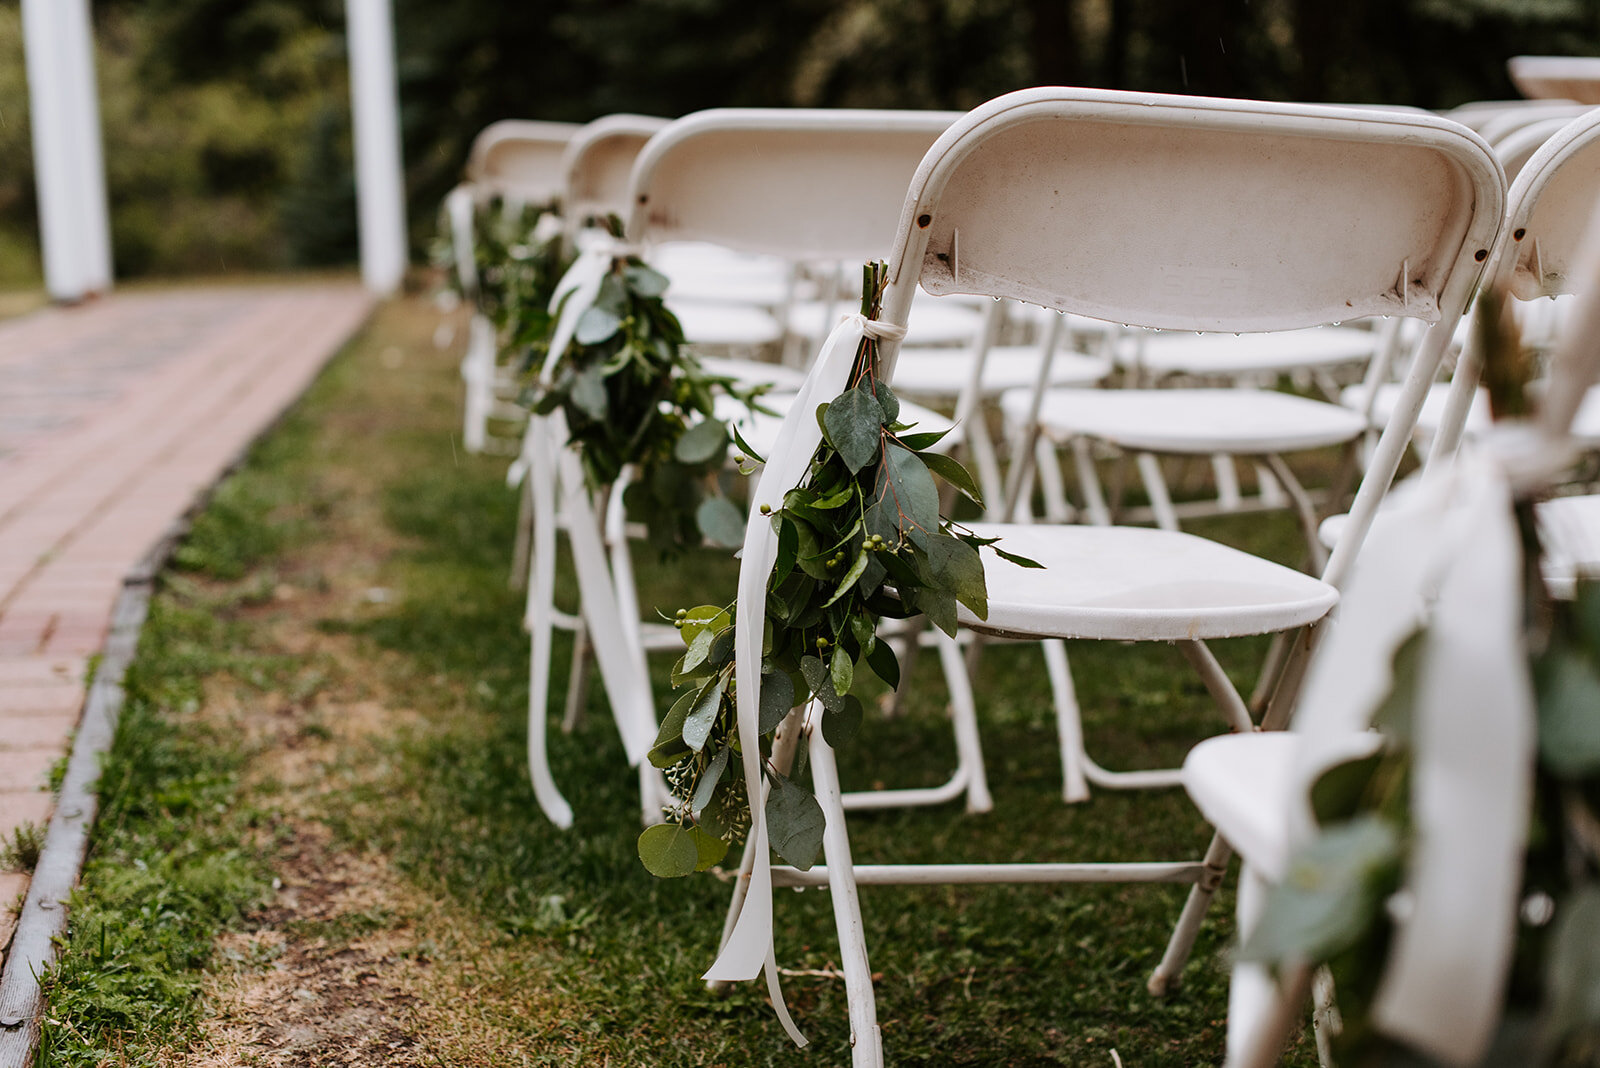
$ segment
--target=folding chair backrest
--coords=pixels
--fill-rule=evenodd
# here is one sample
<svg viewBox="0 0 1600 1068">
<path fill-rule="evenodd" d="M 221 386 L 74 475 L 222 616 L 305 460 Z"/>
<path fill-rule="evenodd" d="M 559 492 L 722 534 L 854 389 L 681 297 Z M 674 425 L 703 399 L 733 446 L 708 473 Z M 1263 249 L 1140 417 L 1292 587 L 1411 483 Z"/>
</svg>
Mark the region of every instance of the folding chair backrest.
<svg viewBox="0 0 1600 1068">
<path fill-rule="evenodd" d="M 1517 56 L 1509 59 L 1507 65 L 1510 77 L 1515 86 L 1528 97 L 1544 99 L 1563 98 L 1590 104 L 1600 104 L 1600 58 L 1576 56 Z"/>
<path fill-rule="evenodd" d="M 1551 104 L 1571 104 L 1575 101 L 1535 101 L 1523 99 L 1505 100 L 1472 101 L 1438 113 L 1446 118 L 1459 123 L 1481 134 L 1486 125 L 1501 115 L 1530 107 L 1542 107 Z"/>
<path fill-rule="evenodd" d="M 1504 197 L 1500 169 L 1485 145 L 1467 130 L 1432 115 L 1070 89 L 1035 89 L 1009 94 L 980 107 L 947 131 L 920 166 L 900 219 L 891 268 L 891 292 L 906 298 L 916 280 L 933 293 L 970 293 L 1009 297 L 1118 322 L 1169 329 L 1246 332 L 1293 328 L 1372 315 L 1401 314 L 1432 322 L 1458 314 L 1494 238 Z M 884 316 L 905 314 L 891 294 Z"/>
<path fill-rule="evenodd" d="M 1600 195 L 1600 109 L 1569 122 L 1549 136 L 1521 169 L 1508 196 L 1509 207 L 1495 276 L 1507 283 L 1516 297 L 1525 300 L 1571 292 L 1571 270 L 1587 229 L 1586 225 Z"/>
<path fill-rule="evenodd" d="M 653 135 L 670 123 L 668 119 L 630 114 L 616 114 L 603 117 L 582 127 L 567 145 L 561 164 L 565 189 L 563 210 L 570 227 L 580 226 L 591 218 L 614 214 L 625 216 L 629 208 L 629 180 L 632 169 L 641 151 Z"/>
<path fill-rule="evenodd" d="M 900 216 L 882 317 L 905 326 L 915 289 L 1007 297 L 1126 324 L 1171 329 L 1244 332 L 1296 328 L 1375 315 L 1407 315 L 1437 324 L 1427 335 L 1352 509 L 1350 524 L 1323 576 L 1338 585 L 1394 473 L 1434 370 L 1493 245 L 1504 207 L 1504 175 L 1486 144 L 1469 130 L 1433 115 L 1043 87 L 1009 94 L 976 108 L 943 135 L 919 168 Z M 886 341 L 882 347 L 890 375 L 898 346 Z"/>
<path fill-rule="evenodd" d="M 1501 144 L 1528 127 L 1554 119 L 1569 120 L 1584 114 L 1590 108 L 1586 105 L 1573 103 L 1534 102 L 1522 108 L 1502 113 L 1485 122 L 1479 132 L 1490 145 L 1498 149 Z"/>
<path fill-rule="evenodd" d="M 486 127 L 474 140 L 467 167 L 467 177 L 489 194 L 499 194 L 524 203 L 537 203 L 557 199 L 564 190 L 564 173 L 560 166 L 566 146 L 582 127 L 578 124 L 525 120 L 501 120 Z"/>
<path fill-rule="evenodd" d="M 1564 118 L 1548 118 L 1528 125 L 1501 139 L 1492 146 L 1503 167 L 1508 182 L 1514 182 L 1521 170 L 1544 143 L 1553 135 L 1567 125 L 1568 120 Z"/>
<path fill-rule="evenodd" d="M 746 253 L 763 253 L 795 260 L 865 260 L 886 257 L 894 236 L 892 224 L 913 174 L 928 148 L 960 115 L 955 112 L 777 109 L 713 109 L 676 120 L 653 138 L 636 163 L 631 182 L 632 206 L 626 234 L 631 242 L 705 241 Z"/>
</svg>

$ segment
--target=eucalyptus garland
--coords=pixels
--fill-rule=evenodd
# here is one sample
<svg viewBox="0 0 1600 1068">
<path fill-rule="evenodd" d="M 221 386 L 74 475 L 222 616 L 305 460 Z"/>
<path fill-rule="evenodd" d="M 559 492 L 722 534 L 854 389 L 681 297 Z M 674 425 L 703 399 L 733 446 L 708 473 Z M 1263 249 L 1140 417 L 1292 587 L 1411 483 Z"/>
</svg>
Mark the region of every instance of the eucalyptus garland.
<svg viewBox="0 0 1600 1068">
<path fill-rule="evenodd" d="M 859 731 L 863 704 L 851 691 L 862 669 L 894 688 L 901 672 L 891 646 L 877 636 L 881 621 L 922 615 L 953 636 L 958 602 L 981 618 L 987 618 L 987 591 L 979 549 L 986 546 L 1017 565 L 1039 567 L 1036 562 L 993 548 L 993 542 L 942 516 L 936 477 L 981 506 L 978 485 L 957 461 L 930 450 L 947 432 L 919 432 L 900 420 L 900 403 L 879 372 L 877 340 L 868 336 L 857 351 L 848 389 L 816 412 L 824 435 L 802 480 L 770 514 L 778 549 L 766 593 L 759 732 L 769 736 L 794 708 L 814 700 L 822 704 L 822 734 L 830 746 L 844 746 Z M 676 801 L 665 822 L 641 834 L 637 849 L 646 868 L 660 877 L 681 876 L 716 865 L 746 829 L 748 813 L 740 753 L 757 739 L 741 739 L 736 730 L 733 606 L 706 605 L 676 613 L 686 651 L 673 668 L 672 683 L 684 690 L 662 723 L 650 760 L 665 771 Z M 771 789 L 764 809 L 773 850 L 796 868 L 811 868 L 820 849 L 824 816 L 811 791 L 778 772 L 768 761 Z M 862 313 L 876 319 L 887 274 L 883 263 L 866 267 Z"/>
<path fill-rule="evenodd" d="M 716 396 L 726 393 L 756 411 L 766 387 L 743 387 L 733 379 L 707 373 L 685 340 L 680 322 L 663 301 L 669 280 L 636 256 L 615 256 L 592 305 L 579 314 L 572 341 L 561 355 L 549 381 L 531 383 L 527 399 L 535 415 L 561 411 L 589 482 L 595 488 L 611 485 L 631 467 L 633 476 L 623 496 L 626 509 L 646 522 L 652 541 L 664 551 L 706 543 L 726 547 L 737 546 L 743 535 L 743 514 L 722 494 L 718 480 L 730 448 L 730 425 L 716 416 Z M 541 365 L 556 323 L 544 319 L 542 334 L 529 344 L 527 367 Z"/>
<path fill-rule="evenodd" d="M 477 308 L 494 326 L 503 352 L 524 353 L 550 333 L 551 325 L 548 307 L 558 282 L 574 258 L 562 238 L 556 201 L 510 208 L 498 197 L 473 208 L 473 247 L 478 288 L 475 299 Z M 445 273 L 446 285 L 463 297 L 454 243 L 443 232 L 435 243 L 432 259 Z"/>
<path fill-rule="evenodd" d="M 1525 624 L 1537 713 L 1537 766 L 1513 962 L 1501 1021 L 1485 1064 L 1592 1065 L 1600 1063 L 1600 579 L 1580 577 L 1572 602 L 1553 601 L 1545 590 L 1538 562 L 1542 558 L 1532 500 L 1518 500 L 1516 510 L 1526 566 Z M 1394 910 L 1414 836 L 1411 818 L 1413 751 L 1412 711 L 1418 700 L 1419 667 L 1429 634 L 1422 628 L 1396 650 L 1392 690 L 1373 718 L 1384 744 L 1377 754 L 1331 767 L 1313 785 L 1310 799 L 1319 830 L 1292 858 L 1286 877 L 1269 890 L 1259 923 L 1241 948 L 1241 957 L 1275 965 L 1311 961 L 1328 965 L 1338 998 L 1339 1026 L 1331 1044 L 1339 1065 L 1419 1065 L 1433 1062 L 1381 1033 L 1369 1017 L 1395 931 Z M 1481 296 L 1476 329 L 1487 348 L 1484 380 L 1496 419 L 1526 414 L 1530 409 L 1526 384 L 1533 367 L 1498 293 Z"/>
</svg>

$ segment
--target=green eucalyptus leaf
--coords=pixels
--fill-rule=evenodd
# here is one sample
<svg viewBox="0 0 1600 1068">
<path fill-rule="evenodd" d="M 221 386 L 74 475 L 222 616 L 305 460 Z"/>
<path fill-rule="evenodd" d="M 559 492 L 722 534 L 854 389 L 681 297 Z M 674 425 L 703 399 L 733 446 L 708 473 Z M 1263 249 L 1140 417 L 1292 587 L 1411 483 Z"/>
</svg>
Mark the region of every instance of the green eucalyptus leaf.
<svg viewBox="0 0 1600 1068">
<path fill-rule="evenodd" d="M 946 455 L 934 453 L 919 453 L 920 457 L 929 470 L 949 483 L 979 506 L 984 506 L 982 494 L 973 476 L 956 460 Z"/>
<path fill-rule="evenodd" d="M 615 336 L 622 326 L 622 320 L 617 313 L 597 304 L 585 310 L 579 317 L 573 335 L 574 339 L 579 345 L 588 346 L 598 345 Z"/>
<path fill-rule="evenodd" d="M 781 858 L 799 870 L 810 870 L 821 847 L 826 818 L 812 793 L 780 775 L 773 776 L 765 807 L 770 845 Z"/>
<path fill-rule="evenodd" d="M 832 577 L 826 565 L 830 550 L 824 548 L 814 527 L 806 521 L 786 511 L 785 516 L 788 522 L 795 528 L 797 541 L 797 562 L 801 570 L 812 578 L 826 581 Z"/>
<path fill-rule="evenodd" d="M 1554 775 L 1570 780 L 1584 778 L 1600 770 L 1600 672 L 1596 671 L 1594 662 L 1571 645 L 1554 644 L 1535 666 L 1536 691 L 1538 698 L 1538 739 L 1541 758 Z"/>
<path fill-rule="evenodd" d="M 840 581 L 835 591 L 824 604 L 824 608 L 830 606 L 848 593 L 867 568 L 872 554 L 863 543 L 850 569 Z"/>
<path fill-rule="evenodd" d="M 728 766 L 732 750 L 726 747 L 719 749 L 702 772 L 691 802 L 691 812 L 697 820 L 709 803 L 722 776 Z"/>
<path fill-rule="evenodd" d="M 699 690 L 690 689 L 677 699 L 662 722 L 655 742 L 648 755 L 651 764 L 658 768 L 667 768 L 675 764 L 691 751 L 681 736 L 688 712 L 695 702 Z"/>
<path fill-rule="evenodd" d="M 858 389 L 845 391 L 828 405 L 823 417 L 823 424 L 830 441 L 852 475 L 878 457 L 881 446 L 883 419 L 883 409 L 874 397 Z"/>
<path fill-rule="evenodd" d="M 723 692 L 727 682 L 727 673 L 720 673 L 705 683 L 698 693 L 684 720 L 682 735 L 684 743 L 693 751 L 698 752 L 703 749 L 721 709 Z"/>
<path fill-rule="evenodd" d="M 931 575 L 941 588 L 951 593 L 980 619 L 987 619 L 987 595 L 983 566 L 976 549 L 957 538 L 943 534 L 935 534 L 929 538 L 927 549 L 928 567 Z"/>
<path fill-rule="evenodd" d="M 690 609 L 684 614 L 681 636 L 687 645 L 691 645 L 703 630 L 719 631 L 732 623 L 732 616 L 726 609 L 712 605 L 701 605 Z"/>
<path fill-rule="evenodd" d="M 800 662 L 801 673 L 812 695 L 828 709 L 836 709 L 842 706 L 843 698 L 836 690 L 833 684 L 830 668 L 818 656 L 804 656 Z"/>
<path fill-rule="evenodd" d="M 762 674 L 760 682 L 761 687 L 759 703 L 759 732 L 764 735 L 775 729 L 796 704 L 794 682 L 787 672 L 776 670 Z"/>
<path fill-rule="evenodd" d="M 1426 629 L 1417 629 L 1395 651 L 1391 664 L 1393 683 L 1388 694 L 1372 716 L 1373 725 L 1399 744 L 1408 744 L 1413 736 L 1413 712 L 1427 633 Z"/>
<path fill-rule="evenodd" d="M 620 320 L 625 314 L 628 301 L 628 294 L 622 278 L 613 271 L 603 278 L 597 294 L 594 306 L 604 310 Z"/>
<path fill-rule="evenodd" d="M 1015 565 L 1031 569 L 1044 569 L 1044 565 L 1033 559 L 1006 551 L 990 545 L 991 550 L 1000 558 Z"/>
<path fill-rule="evenodd" d="M 894 424 L 900 413 L 900 402 L 888 383 L 875 379 L 869 379 L 861 383 L 857 388 L 873 397 L 883 413 L 883 423 Z"/>
<path fill-rule="evenodd" d="M 691 831 L 681 825 L 668 823 L 647 828 L 639 837 L 637 845 L 638 855 L 648 871 L 657 877 L 666 878 L 684 877 L 695 872 L 699 865 L 700 850 Z"/>
<path fill-rule="evenodd" d="M 604 421 L 608 417 L 609 403 L 602 368 L 597 364 L 591 364 L 578 370 L 572 378 L 569 392 L 574 405 L 588 417 L 598 422 Z"/>
<path fill-rule="evenodd" d="M 667 291 L 670 282 L 667 276 L 643 263 L 636 262 L 627 266 L 623 276 L 628 286 L 638 295 L 648 298 L 660 297 Z"/>
<path fill-rule="evenodd" d="M 932 476 L 918 455 L 898 446 L 885 448 L 883 461 L 878 465 L 873 507 L 880 509 L 894 525 L 897 539 L 902 536 L 920 546 L 925 546 L 929 534 L 938 530 L 940 523 L 938 495 Z M 870 511 L 867 522 L 868 532 L 876 532 Z"/>
<path fill-rule="evenodd" d="M 848 743 L 858 732 L 864 717 L 864 709 L 861 701 L 853 695 L 848 695 L 842 708 L 838 711 L 826 710 L 821 724 L 823 736 L 828 745 L 836 749 Z"/>
<path fill-rule="evenodd" d="M 717 633 L 706 661 L 713 666 L 719 668 L 724 666 L 732 660 L 735 651 L 736 637 L 735 628 L 728 627 Z"/>
<path fill-rule="evenodd" d="M 736 548 L 742 545 L 745 532 L 745 518 L 728 498 L 718 495 L 705 498 L 696 510 L 696 521 L 706 542 L 715 547 Z"/>
<path fill-rule="evenodd" d="M 773 587 L 781 585 L 788 577 L 794 569 L 798 556 L 799 541 L 797 528 L 792 520 L 780 515 L 774 518 L 778 526 L 777 548 L 775 565 L 771 583 Z"/>
<path fill-rule="evenodd" d="M 1600 888 L 1591 883 L 1582 887 L 1559 902 L 1554 925 L 1549 937 L 1549 954 L 1547 965 L 1546 1036 L 1557 1048 L 1586 1034 L 1591 1037 L 1600 1029 Z"/>
<path fill-rule="evenodd" d="M 690 643 L 687 651 L 681 662 L 680 674 L 687 674 L 706 662 L 716 634 L 708 627 L 697 628 L 694 639 Z"/>
<path fill-rule="evenodd" d="M 711 418 L 702 421 L 684 432 L 675 445 L 673 451 L 674 458 L 681 463 L 692 465 L 704 464 L 720 458 L 720 454 L 725 452 L 729 440 L 727 424 L 717 419 Z"/>
<path fill-rule="evenodd" d="M 842 643 L 834 647 L 830 663 L 830 680 L 836 694 L 847 695 L 853 683 L 854 662 Z"/>
<path fill-rule="evenodd" d="M 1323 962 L 1357 942 L 1380 916 L 1384 901 L 1399 883 L 1402 854 L 1401 836 L 1392 825 L 1375 815 L 1367 814 L 1325 829 L 1296 853 L 1282 881 L 1269 890 L 1261 918 L 1241 949 L 1241 959 L 1272 962 L 1294 959 Z"/>
<path fill-rule="evenodd" d="M 897 435 L 898 442 L 906 448 L 918 452 L 925 450 L 936 444 L 952 431 L 955 427 L 950 427 L 939 431 L 929 431 L 912 434 Z"/>
<path fill-rule="evenodd" d="M 874 674 L 892 689 L 897 689 L 900 681 L 900 669 L 896 655 L 891 645 L 884 641 L 878 641 L 865 653 L 865 661 Z"/>
<path fill-rule="evenodd" d="M 689 830 L 697 849 L 697 860 L 695 872 L 707 871 L 721 862 L 728 852 L 729 842 L 723 838 L 709 833 L 697 826 L 691 826 Z"/>
<path fill-rule="evenodd" d="M 849 621 L 850 631 L 864 655 L 868 654 L 876 643 L 876 622 L 869 613 L 863 611 L 851 617 Z"/>
</svg>

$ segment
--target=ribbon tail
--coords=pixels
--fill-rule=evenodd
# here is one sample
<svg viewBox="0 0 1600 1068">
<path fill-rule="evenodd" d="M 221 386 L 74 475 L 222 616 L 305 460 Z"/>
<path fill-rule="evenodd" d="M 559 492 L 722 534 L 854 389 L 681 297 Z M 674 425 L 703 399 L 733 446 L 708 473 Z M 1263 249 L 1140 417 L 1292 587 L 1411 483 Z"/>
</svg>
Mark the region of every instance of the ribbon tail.
<svg viewBox="0 0 1600 1068">
<path fill-rule="evenodd" d="M 811 413 L 820 397 L 837 395 L 846 383 L 857 349 L 866 329 L 866 319 L 853 315 L 833 330 L 805 383 L 795 397 L 754 492 L 742 550 L 735 627 L 735 656 L 738 728 L 744 742 L 743 765 L 749 795 L 754 861 L 747 893 L 731 935 L 704 978 L 714 981 L 748 981 L 766 969 L 768 985 L 778 1017 L 797 1044 L 806 1044 L 783 1003 L 773 958 L 773 914 L 770 847 L 764 819 L 764 790 L 759 745 L 760 664 L 766 587 L 774 562 L 776 546 L 769 517 L 760 513 L 763 504 L 776 511 L 785 493 L 803 478 L 822 435 Z"/>
<path fill-rule="evenodd" d="M 1475 1064 L 1487 1050 L 1497 1027 L 1514 945 L 1517 904 L 1531 795 L 1534 706 L 1521 632 L 1521 558 L 1506 481 L 1486 464 L 1475 464 L 1452 481 L 1467 498 L 1452 510 L 1453 538 L 1423 656 L 1414 716 L 1416 740 L 1412 803 L 1415 838 L 1406 884 L 1413 902 L 1406 919 L 1398 924 L 1388 963 L 1373 1003 L 1373 1022 L 1384 1031 L 1451 1065 Z"/>
<path fill-rule="evenodd" d="M 568 527 L 569 542 L 578 579 L 583 615 L 594 636 L 592 645 L 618 730 L 631 766 L 637 766 L 654 744 L 656 728 L 652 695 L 622 621 L 618 598 L 604 550 L 604 541 L 578 458 L 570 449 L 559 449 L 563 509 Z M 564 430 L 564 421 L 557 412 L 550 421 L 560 421 Z"/>
<path fill-rule="evenodd" d="M 610 246 L 587 250 L 577 258 L 558 284 L 551 301 L 550 312 L 558 316 L 549 348 L 540 370 L 540 381 L 548 383 L 553 376 L 555 366 L 573 339 L 579 318 L 594 304 L 612 260 L 612 251 Z"/>
</svg>

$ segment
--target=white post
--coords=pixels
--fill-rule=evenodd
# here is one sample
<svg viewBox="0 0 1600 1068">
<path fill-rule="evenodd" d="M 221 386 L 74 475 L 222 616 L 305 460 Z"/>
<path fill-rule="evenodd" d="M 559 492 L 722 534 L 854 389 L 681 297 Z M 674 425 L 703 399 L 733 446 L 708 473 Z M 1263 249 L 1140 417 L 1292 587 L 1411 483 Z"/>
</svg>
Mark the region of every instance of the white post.
<svg viewBox="0 0 1600 1068">
<path fill-rule="evenodd" d="M 112 283 L 112 263 L 108 200 L 94 59 L 94 43 L 89 0 L 61 0 L 67 27 L 67 60 L 69 64 L 73 131 L 76 141 L 78 203 L 83 214 L 83 249 L 85 278 L 91 292 L 108 291 Z"/>
<path fill-rule="evenodd" d="M 390 295 L 399 288 L 408 258 L 392 20 L 389 0 L 346 0 L 347 26 L 356 167 L 360 248 L 363 282 L 375 294 Z"/>
<path fill-rule="evenodd" d="M 24 0 L 22 7 L 36 184 L 40 209 L 40 227 L 47 292 L 56 300 L 73 301 L 110 287 L 110 251 L 88 0 Z"/>
</svg>

